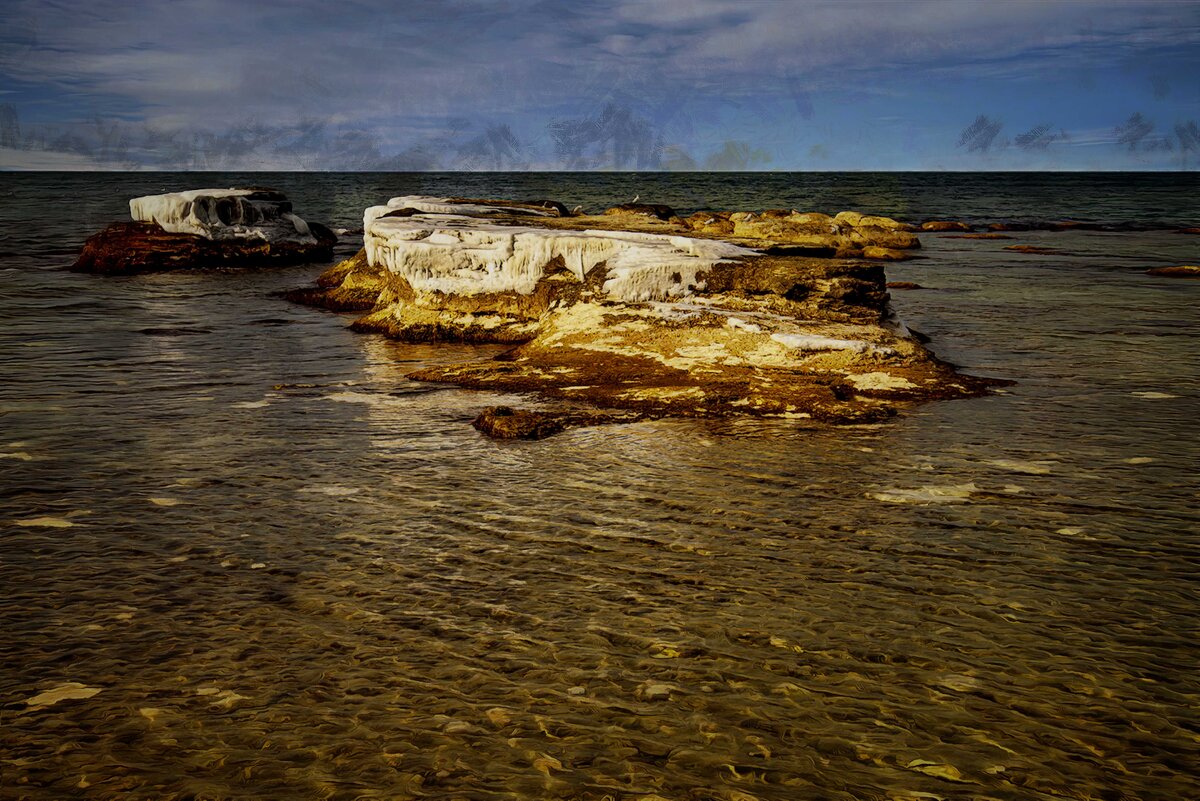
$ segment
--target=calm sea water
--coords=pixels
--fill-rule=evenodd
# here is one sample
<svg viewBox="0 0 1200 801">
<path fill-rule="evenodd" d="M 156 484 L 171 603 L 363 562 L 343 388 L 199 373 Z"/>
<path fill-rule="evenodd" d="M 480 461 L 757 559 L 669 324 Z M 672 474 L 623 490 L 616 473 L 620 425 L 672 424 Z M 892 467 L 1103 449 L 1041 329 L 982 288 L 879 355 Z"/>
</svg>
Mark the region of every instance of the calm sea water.
<svg viewBox="0 0 1200 801">
<path fill-rule="evenodd" d="M 1200 436 L 1200 281 L 1147 277 L 1145 268 L 1200 262 L 1200 239 L 1170 229 L 1200 224 L 1195 175 L 680 175 L 0 174 L 0 798 L 9 799 L 1170 799 L 1196 798 L 1200 755 Z M 481 406 L 522 399 L 410 382 L 403 374 L 434 362 L 483 357 L 497 349 L 403 345 L 347 331 L 351 318 L 287 304 L 275 293 L 309 282 L 323 266 L 103 278 L 65 273 L 84 237 L 125 214 L 128 197 L 157 191 L 252 183 L 286 190 L 302 217 L 355 228 L 364 207 L 403 193 L 558 199 L 593 209 L 634 198 L 694 208 L 856 209 L 908 219 L 1079 220 L 1112 224 L 1113 232 L 1019 233 L 1011 243 L 923 235 L 925 260 L 888 267 L 889 277 L 928 287 L 894 294 L 897 310 L 946 360 L 1018 384 L 990 398 L 929 404 L 883 426 L 831 429 L 773 420 L 665 421 L 572 431 L 536 444 L 487 441 L 468 426 Z M 1040 257 L 1001 250 L 1009 243 L 1054 246 L 1061 254 Z"/>
</svg>

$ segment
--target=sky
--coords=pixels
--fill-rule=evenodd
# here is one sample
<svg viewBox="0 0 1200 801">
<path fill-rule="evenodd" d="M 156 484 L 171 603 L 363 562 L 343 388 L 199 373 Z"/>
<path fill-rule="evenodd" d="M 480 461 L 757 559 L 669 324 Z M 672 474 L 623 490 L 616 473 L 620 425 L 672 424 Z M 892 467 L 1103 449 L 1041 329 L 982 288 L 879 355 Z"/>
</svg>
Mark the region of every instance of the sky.
<svg viewBox="0 0 1200 801">
<path fill-rule="evenodd" d="M 533 170 L 1195 170 L 1200 151 L 1200 2 L 1074 0 L 1066 2 L 895 0 L 891 2 L 756 0 L 595 0 L 584 2 L 533 0 L 407 0 L 400 2 L 193 0 L 136 3 L 129 0 L 0 0 L 0 169 Z"/>
</svg>

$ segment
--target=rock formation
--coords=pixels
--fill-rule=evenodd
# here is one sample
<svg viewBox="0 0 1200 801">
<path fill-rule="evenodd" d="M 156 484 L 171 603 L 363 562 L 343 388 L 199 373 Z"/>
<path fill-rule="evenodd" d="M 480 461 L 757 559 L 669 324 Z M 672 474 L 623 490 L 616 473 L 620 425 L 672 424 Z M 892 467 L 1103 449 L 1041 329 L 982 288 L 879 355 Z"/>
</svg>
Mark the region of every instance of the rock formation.
<svg viewBox="0 0 1200 801">
<path fill-rule="evenodd" d="M 187 268 L 267 265 L 329 260 L 337 237 L 324 226 L 306 222 L 292 212 L 292 205 L 282 193 L 266 189 L 204 189 L 135 198 L 129 202 L 133 222 L 117 223 L 88 239 L 73 269 L 85 272 L 128 274 Z"/>
<path fill-rule="evenodd" d="M 962 375 L 931 355 L 890 311 L 883 267 L 862 258 L 880 250 L 899 251 L 920 247 L 909 227 L 893 220 L 847 212 L 832 216 L 784 211 L 760 213 L 700 213 L 684 219 L 665 206 L 617 207 L 597 216 L 571 216 L 560 204 L 403 197 L 365 211 L 363 252 L 324 273 L 316 287 L 292 294 L 294 299 L 331 308 L 369 310 L 354 326 L 408 341 L 494 342 L 516 346 L 494 359 L 427 369 L 410 377 L 503 391 L 531 392 L 555 405 L 534 411 L 490 408 L 475 425 L 493 436 L 541 437 L 571 425 L 662 416 L 777 415 L 843 423 L 875 421 L 895 413 L 895 403 L 976 395 L 1001 382 Z"/>
</svg>

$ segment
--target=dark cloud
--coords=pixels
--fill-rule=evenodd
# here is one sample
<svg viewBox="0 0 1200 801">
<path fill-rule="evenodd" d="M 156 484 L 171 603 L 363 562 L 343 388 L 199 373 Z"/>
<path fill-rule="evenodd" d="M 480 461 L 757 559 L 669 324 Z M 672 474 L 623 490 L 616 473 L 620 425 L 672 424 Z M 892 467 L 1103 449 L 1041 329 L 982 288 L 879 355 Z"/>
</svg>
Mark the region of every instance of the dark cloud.
<svg viewBox="0 0 1200 801">
<path fill-rule="evenodd" d="M 1139 111 L 1129 117 L 1125 122 L 1114 129 L 1117 144 L 1127 147 L 1131 152 L 1146 146 L 1148 138 L 1155 128 L 1155 124 L 1143 116 Z"/>
<path fill-rule="evenodd" d="M 1016 146 L 1026 151 L 1045 151 L 1054 142 L 1068 141 L 1071 137 L 1064 131 L 1054 132 L 1052 124 L 1044 123 L 1034 127 L 1023 133 L 1016 136 L 1013 141 Z"/>
<path fill-rule="evenodd" d="M 1003 124 L 1000 120 L 992 118 L 986 115 L 980 115 L 961 132 L 958 141 L 958 147 L 964 148 L 969 152 L 986 153 L 994 144 Z"/>
</svg>

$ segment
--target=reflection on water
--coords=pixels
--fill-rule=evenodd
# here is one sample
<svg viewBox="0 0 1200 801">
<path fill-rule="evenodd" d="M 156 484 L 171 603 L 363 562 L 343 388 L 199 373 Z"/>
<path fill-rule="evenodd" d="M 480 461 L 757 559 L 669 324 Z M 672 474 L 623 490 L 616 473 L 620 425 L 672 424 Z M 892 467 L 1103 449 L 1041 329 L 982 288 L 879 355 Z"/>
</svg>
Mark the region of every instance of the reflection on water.
<svg viewBox="0 0 1200 801">
<path fill-rule="evenodd" d="M 1195 435 L 1200 389 L 1194 357 L 1199 284 L 1147 278 L 1142 263 L 1187 247 L 1162 234 L 1040 234 L 1076 256 L 1054 259 L 999 252 L 997 243 L 925 237 L 927 260 L 888 268 L 891 276 L 933 288 L 896 296 L 901 313 L 953 362 L 1020 382 L 996 397 L 929 405 L 886 425 L 835 430 L 775 420 L 667 421 L 571 431 L 541 443 L 496 443 L 468 427 L 478 409 L 503 398 L 407 381 L 403 374 L 435 361 L 477 357 L 489 349 L 405 346 L 345 331 L 347 318 L 288 305 L 271 293 L 305 282 L 318 268 L 104 280 L 12 264 L 0 287 L 0 798 L 923 799 L 1192 798 L 1200 749 L 1196 636 L 1200 451 Z"/>
</svg>

